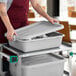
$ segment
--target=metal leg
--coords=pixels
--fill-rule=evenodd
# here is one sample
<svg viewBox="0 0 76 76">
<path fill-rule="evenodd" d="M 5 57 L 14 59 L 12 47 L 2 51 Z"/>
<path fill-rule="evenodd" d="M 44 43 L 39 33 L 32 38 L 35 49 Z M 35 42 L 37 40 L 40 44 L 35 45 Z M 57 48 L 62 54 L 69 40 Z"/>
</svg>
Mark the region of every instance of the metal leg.
<svg viewBox="0 0 76 76">
<path fill-rule="evenodd" d="M 70 49 L 69 51 L 67 50 L 68 55 L 69 55 L 68 64 L 69 66 L 69 76 L 72 76 L 72 56 L 70 56 L 69 54 L 71 51 Z"/>
<path fill-rule="evenodd" d="M 5 73 L 7 72 L 3 72 L 2 69 L 3 68 L 2 65 L 2 55 L 0 53 L 0 76 L 5 76 Z M 4 51 L 3 50 L 2 44 L 0 44 L 0 52 Z"/>
<path fill-rule="evenodd" d="M 22 75 L 21 68 L 21 58 L 19 58 L 18 63 L 10 63 L 10 70 L 11 76 L 22 76 L 21 73 Z"/>
<path fill-rule="evenodd" d="M 0 74 L 2 74 L 2 56 L 0 54 Z M 2 45 L 0 45 L 0 50 L 2 53 L 3 47 L 2 49 Z"/>
<path fill-rule="evenodd" d="M 2 71 L 1 68 L 2 63 L 1 62 L 2 62 L 1 59 L 1 54 L 0 56 L 0 76 Z M 1 50 L 1 45 L 0 47 L 0 52 Z"/>
<path fill-rule="evenodd" d="M 17 65 L 17 75 L 15 76 L 22 76 L 21 73 L 22 73 L 21 70 L 21 58 L 19 58 Z"/>
</svg>

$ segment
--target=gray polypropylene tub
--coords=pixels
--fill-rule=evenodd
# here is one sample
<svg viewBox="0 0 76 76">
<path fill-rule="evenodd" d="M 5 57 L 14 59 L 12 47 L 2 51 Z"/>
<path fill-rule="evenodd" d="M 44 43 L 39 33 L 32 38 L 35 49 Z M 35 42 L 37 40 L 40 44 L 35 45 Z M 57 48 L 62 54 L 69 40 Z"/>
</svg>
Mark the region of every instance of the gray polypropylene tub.
<svg viewBox="0 0 76 76">
<path fill-rule="evenodd" d="M 46 49 L 58 47 L 60 46 L 62 42 L 63 34 L 61 34 L 56 32 L 52 32 L 54 33 L 49 33 L 46 37 L 40 38 L 35 38 L 31 40 L 26 40 L 22 39 L 24 40 L 14 41 L 9 41 L 9 44 L 15 48 L 16 48 L 24 52 L 28 52 L 41 50 Z"/>
<path fill-rule="evenodd" d="M 44 55 L 30 56 L 32 57 L 23 58 L 22 60 L 21 71 L 21 75 L 24 76 L 63 76 L 64 64 L 64 60 L 65 62 L 64 58 L 61 57 L 57 55 L 53 54 L 44 54 Z M 14 64 L 10 64 L 10 69 L 12 76 L 16 76 L 16 65 Z"/>
<path fill-rule="evenodd" d="M 21 28 L 16 30 L 17 34 L 16 38 L 15 36 L 15 41 L 9 41 L 9 45 L 14 47 L 15 48 L 16 48 L 24 52 L 28 52 L 40 50 L 51 48 L 58 47 L 60 46 L 62 42 L 63 34 L 61 34 L 54 31 L 56 31 L 64 28 L 62 25 L 58 24 L 52 24 L 46 21 L 42 21 L 37 23 Z"/>
</svg>

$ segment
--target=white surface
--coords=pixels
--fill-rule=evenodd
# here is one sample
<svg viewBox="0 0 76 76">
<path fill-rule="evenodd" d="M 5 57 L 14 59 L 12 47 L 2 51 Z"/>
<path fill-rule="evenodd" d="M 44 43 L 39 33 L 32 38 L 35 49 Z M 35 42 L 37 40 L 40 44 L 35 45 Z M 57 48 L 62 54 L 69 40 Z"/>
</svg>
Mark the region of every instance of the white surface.
<svg viewBox="0 0 76 76">
<path fill-rule="evenodd" d="M 60 0 L 60 17 L 65 17 L 65 19 L 68 15 L 67 5 L 67 1 L 65 0 Z"/>
<path fill-rule="evenodd" d="M 60 16 L 62 17 L 56 17 L 56 19 L 58 19 L 60 21 L 68 21 L 69 19 L 69 18 L 65 16 Z"/>
<path fill-rule="evenodd" d="M 71 36 L 71 40 L 72 39 L 76 40 L 76 30 L 74 30 L 70 32 Z"/>
<path fill-rule="evenodd" d="M 75 0 L 66 0 L 68 4 L 68 6 L 74 6 L 74 4 Z"/>
<path fill-rule="evenodd" d="M 76 18 L 70 17 L 62 16 L 60 17 L 56 17 L 56 19 L 58 19 L 60 21 L 68 21 L 69 25 L 75 25 L 76 27 Z"/>
<path fill-rule="evenodd" d="M 75 25 L 76 27 L 76 18 L 70 17 L 69 16 L 68 21 L 70 25 Z"/>
<path fill-rule="evenodd" d="M 75 54 L 76 52 L 76 43 L 72 43 L 72 50 Z"/>
</svg>

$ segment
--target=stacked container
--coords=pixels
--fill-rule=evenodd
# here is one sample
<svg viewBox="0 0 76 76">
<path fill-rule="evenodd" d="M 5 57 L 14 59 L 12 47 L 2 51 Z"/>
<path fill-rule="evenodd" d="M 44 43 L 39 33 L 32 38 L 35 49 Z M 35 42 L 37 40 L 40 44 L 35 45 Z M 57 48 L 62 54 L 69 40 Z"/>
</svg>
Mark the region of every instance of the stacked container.
<svg viewBox="0 0 76 76">
<path fill-rule="evenodd" d="M 29 51 L 29 53 L 32 52 L 32 53 L 38 51 L 43 51 L 48 49 L 55 48 L 60 46 L 62 42 L 62 39 L 64 35 L 57 32 L 55 32 L 64 28 L 62 25 L 58 24 L 52 24 L 46 21 L 42 21 L 37 23 L 24 27 L 21 28 L 16 30 L 17 36 L 14 36 L 14 41 L 9 41 L 9 45 L 17 49 L 18 49 L 27 54 Z M 21 76 L 63 76 L 64 62 L 64 58 L 61 57 L 57 55 L 53 54 L 42 54 L 44 55 L 39 55 L 27 57 L 23 57 L 21 61 Z M 15 64 L 10 64 L 10 69 L 12 76 L 17 76 L 17 65 Z"/>
<path fill-rule="evenodd" d="M 61 57 L 54 54 L 44 54 L 45 55 L 30 56 L 32 57 L 23 58 L 22 60 L 21 69 L 22 73 L 21 76 L 63 76 L 64 64 L 64 58 Z M 17 65 L 13 64 L 10 64 L 10 69 L 12 76 L 17 76 L 17 69 L 16 71 Z"/>
<path fill-rule="evenodd" d="M 48 22 L 44 21 L 42 21 L 37 23 L 21 28 L 16 30 L 17 34 L 17 35 L 14 39 L 16 40 L 14 41 L 9 41 L 9 45 L 14 47 L 18 49 L 23 51 L 24 52 L 38 51 L 39 50 L 52 48 L 59 47 L 61 44 L 63 36 L 64 35 L 57 32 L 56 31 L 64 28 L 62 25 L 58 24 L 52 24 Z"/>
</svg>

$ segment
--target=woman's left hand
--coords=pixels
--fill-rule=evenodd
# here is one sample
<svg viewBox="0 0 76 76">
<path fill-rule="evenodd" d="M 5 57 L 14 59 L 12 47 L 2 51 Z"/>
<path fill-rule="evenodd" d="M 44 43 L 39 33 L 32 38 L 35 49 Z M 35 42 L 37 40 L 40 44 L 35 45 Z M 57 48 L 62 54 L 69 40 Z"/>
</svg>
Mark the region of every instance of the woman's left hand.
<svg viewBox="0 0 76 76">
<path fill-rule="evenodd" d="M 59 21 L 53 18 L 49 18 L 48 21 L 53 24 L 55 23 L 59 23 Z"/>
</svg>

